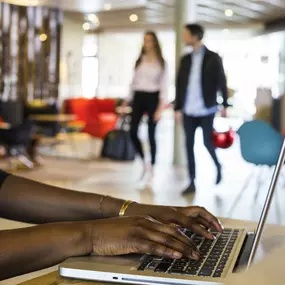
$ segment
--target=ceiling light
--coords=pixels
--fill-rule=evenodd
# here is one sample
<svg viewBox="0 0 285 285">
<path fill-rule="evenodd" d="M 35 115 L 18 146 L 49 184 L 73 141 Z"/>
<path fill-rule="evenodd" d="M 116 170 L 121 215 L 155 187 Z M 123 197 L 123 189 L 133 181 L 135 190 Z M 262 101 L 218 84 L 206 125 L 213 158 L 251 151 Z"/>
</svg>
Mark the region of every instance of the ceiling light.
<svg viewBox="0 0 285 285">
<path fill-rule="evenodd" d="M 136 22 L 138 20 L 138 16 L 136 14 L 132 14 L 132 16 L 131 14 L 129 18 L 131 22 Z"/>
<path fill-rule="evenodd" d="M 39 1 L 37 0 L 29 0 L 27 4 L 29 6 L 38 6 L 39 5 Z"/>
<path fill-rule="evenodd" d="M 107 10 L 111 10 L 112 6 L 112 4 L 107 3 L 105 4 L 104 5 L 104 9 Z"/>
<path fill-rule="evenodd" d="M 83 25 L 83 29 L 86 31 L 90 30 L 90 24 L 88 23 L 84 23 Z"/>
<path fill-rule="evenodd" d="M 234 13 L 233 14 L 233 10 L 229 9 L 228 9 L 226 10 L 225 11 L 225 15 L 228 17 L 232 17 Z"/>
<path fill-rule="evenodd" d="M 230 31 L 229 29 L 223 29 L 223 33 L 227 34 L 231 32 Z"/>
<path fill-rule="evenodd" d="M 89 14 L 88 16 L 88 20 L 94 23 L 95 23 L 99 22 L 98 17 L 94 14 Z"/>
<path fill-rule="evenodd" d="M 47 39 L 48 38 L 46 34 L 44 33 L 42 33 L 39 37 L 41 42 L 45 42 Z"/>
</svg>

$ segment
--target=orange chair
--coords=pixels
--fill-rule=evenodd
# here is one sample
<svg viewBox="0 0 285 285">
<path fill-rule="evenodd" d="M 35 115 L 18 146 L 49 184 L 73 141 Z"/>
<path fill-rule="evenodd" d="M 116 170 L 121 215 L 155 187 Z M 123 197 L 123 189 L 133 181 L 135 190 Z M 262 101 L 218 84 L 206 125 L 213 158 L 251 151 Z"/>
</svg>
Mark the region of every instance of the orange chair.
<svg viewBox="0 0 285 285">
<path fill-rule="evenodd" d="M 116 125 L 118 117 L 115 113 L 116 103 L 115 99 L 100 99 L 94 98 L 89 101 L 87 109 L 87 118 L 85 127 L 83 131 L 94 137 L 99 138 L 104 138 L 108 132 L 114 129 Z"/>
<path fill-rule="evenodd" d="M 78 128 L 82 129 L 85 127 L 87 119 L 87 107 L 88 109 L 89 100 L 85 98 L 76 98 L 74 99 L 69 99 L 65 100 L 64 105 L 64 113 L 71 114 L 73 114 L 77 116 L 76 120 L 70 123 L 69 124 L 68 126 L 72 128 Z"/>
</svg>

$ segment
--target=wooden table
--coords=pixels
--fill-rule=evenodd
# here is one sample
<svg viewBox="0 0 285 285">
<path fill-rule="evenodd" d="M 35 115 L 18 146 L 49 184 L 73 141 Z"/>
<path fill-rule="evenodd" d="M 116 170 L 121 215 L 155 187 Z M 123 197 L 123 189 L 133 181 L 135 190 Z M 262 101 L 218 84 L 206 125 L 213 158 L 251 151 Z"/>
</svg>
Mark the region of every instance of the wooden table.
<svg viewBox="0 0 285 285">
<path fill-rule="evenodd" d="M 50 122 L 67 123 L 76 120 L 77 116 L 76 115 L 64 114 L 44 114 L 42 115 L 31 115 L 30 118 L 32 120 L 42 122 Z"/>
<path fill-rule="evenodd" d="M 87 281 L 73 280 L 60 277 L 57 272 L 53 272 L 53 273 L 45 275 L 41 277 L 28 281 L 20 284 L 23 285 L 105 285 L 108 283 L 93 282 Z M 267 225 L 262 241 L 262 246 L 263 250 L 267 253 L 271 252 L 274 248 L 278 247 L 285 243 L 285 227 L 276 225 Z M 249 231 L 254 231 L 255 228 L 257 223 L 246 221 L 232 220 L 226 219 L 221 219 L 225 227 L 245 228 Z"/>
</svg>

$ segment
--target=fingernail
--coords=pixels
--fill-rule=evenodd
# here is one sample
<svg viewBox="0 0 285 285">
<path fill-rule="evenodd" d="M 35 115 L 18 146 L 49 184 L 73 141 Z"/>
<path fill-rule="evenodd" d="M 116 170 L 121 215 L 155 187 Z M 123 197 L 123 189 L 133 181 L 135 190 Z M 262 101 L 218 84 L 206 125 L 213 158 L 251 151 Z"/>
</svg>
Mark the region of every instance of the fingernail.
<svg viewBox="0 0 285 285">
<path fill-rule="evenodd" d="M 179 227 L 177 228 L 180 233 L 185 234 L 185 229 L 183 228 Z"/>
<path fill-rule="evenodd" d="M 224 230 L 224 226 L 223 225 L 220 221 L 219 219 L 218 223 L 219 222 L 220 227 Z"/>
<path fill-rule="evenodd" d="M 193 251 L 192 256 L 195 260 L 199 260 L 200 259 L 200 255 L 196 252 L 194 252 Z"/>
<path fill-rule="evenodd" d="M 209 234 L 209 239 L 214 240 L 217 238 L 212 234 Z"/>
<path fill-rule="evenodd" d="M 178 252 L 174 252 L 173 255 L 174 258 L 177 259 L 181 259 L 182 258 L 182 254 Z"/>
</svg>

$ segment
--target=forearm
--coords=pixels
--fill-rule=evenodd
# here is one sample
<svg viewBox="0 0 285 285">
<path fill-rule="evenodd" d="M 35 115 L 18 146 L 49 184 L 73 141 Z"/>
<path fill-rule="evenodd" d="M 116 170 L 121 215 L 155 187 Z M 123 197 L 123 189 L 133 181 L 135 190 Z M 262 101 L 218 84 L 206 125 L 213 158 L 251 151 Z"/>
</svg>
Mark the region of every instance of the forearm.
<svg viewBox="0 0 285 285">
<path fill-rule="evenodd" d="M 87 224 L 80 222 L 82 223 L 65 223 L 44 225 L 17 230 L 5 231 L 0 231 L 0 280 L 7 279 L 16 276 L 43 269 L 57 264 L 63 261 L 69 257 L 89 255 L 92 251 L 92 242 L 91 242 L 89 226 Z"/>
<path fill-rule="evenodd" d="M 109 197 L 102 199 L 102 195 L 78 192 L 63 189 L 22 178 L 14 176 L 9 176 L 4 183 L 0 191 L 0 216 L 9 219 L 37 224 L 70 221 L 84 221 L 117 216 L 124 201 Z"/>
</svg>

